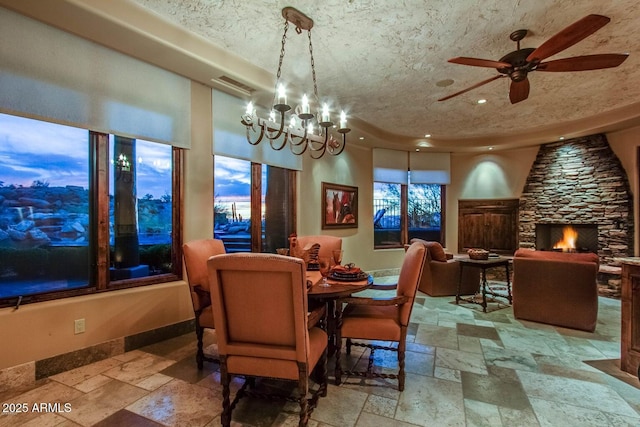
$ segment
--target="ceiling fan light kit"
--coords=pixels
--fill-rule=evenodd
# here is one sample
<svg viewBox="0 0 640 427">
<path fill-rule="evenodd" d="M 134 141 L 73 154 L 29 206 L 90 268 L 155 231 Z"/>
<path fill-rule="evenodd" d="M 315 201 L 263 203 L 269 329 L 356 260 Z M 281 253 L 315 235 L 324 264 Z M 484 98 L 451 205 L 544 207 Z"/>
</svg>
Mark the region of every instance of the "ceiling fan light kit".
<svg viewBox="0 0 640 427">
<path fill-rule="evenodd" d="M 289 23 L 294 24 L 297 34 L 301 34 L 303 30 L 307 30 L 313 83 L 315 104 L 319 107 L 320 101 L 318 94 L 312 43 L 311 38 L 311 30 L 313 26 L 313 20 L 295 8 L 285 7 L 282 11 L 282 15 L 285 19 L 285 23 L 277 72 L 273 106 L 268 120 L 258 117 L 252 102 L 248 104 L 245 114 L 241 118 L 241 122 L 246 128 L 247 141 L 253 145 L 259 144 L 266 135 L 273 150 L 281 150 L 288 144 L 292 153 L 296 155 L 303 155 L 309 148 L 310 156 L 314 159 L 319 159 L 327 152 L 333 155 L 340 155 L 346 146 L 346 135 L 351 130 L 347 125 L 346 113 L 341 110 L 337 131 L 343 137 L 336 139 L 330 132 L 330 128 L 334 127 L 327 102 L 323 103 L 321 112 L 316 115 L 312 114 L 310 99 L 303 93 L 301 104 L 294 109 L 287 119 L 284 114 L 293 109 L 287 102 L 287 97 L 285 87 L 280 81 L 282 64 L 284 59 L 287 34 Z M 315 126 L 319 127 L 320 131 L 319 135 L 314 133 Z M 250 139 L 252 134 L 258 135 L 255 140 Z M 279 120 L 275 119 L 279 113 Z"/>
<path fill-rule="evenodd" d="M 599 54 L 578 56 L 542 62 L 546 59 L 572 46 L 597 31 L 609 22 L 610 18 L 600 15 L 591 14 L 570 25 L 553 36 L 537 48 L 520 48 L 520 41 L 527 35 L 528 31 L 524 29 L 516 30 L 510 34 L 510 40 L 517 42 L 517 49 L 505 55 L 497 61 L 477 58 L 461 57 L 452 58 L 448 62 L 464 65 L 482 67 L 495 68 L 499 74 L 453 94 L 441 98 L 437 101 L 448 100 L 503 77 L 509 77 L 511 81 L 509 93 L 509 98 L 512 104 L 520 102 L 528 98 L 530 90 L 528 74 L 534 71 L 559 72 L 594 70 L 617 67 L 626 60 L 629 54 Z"/>
</svg>

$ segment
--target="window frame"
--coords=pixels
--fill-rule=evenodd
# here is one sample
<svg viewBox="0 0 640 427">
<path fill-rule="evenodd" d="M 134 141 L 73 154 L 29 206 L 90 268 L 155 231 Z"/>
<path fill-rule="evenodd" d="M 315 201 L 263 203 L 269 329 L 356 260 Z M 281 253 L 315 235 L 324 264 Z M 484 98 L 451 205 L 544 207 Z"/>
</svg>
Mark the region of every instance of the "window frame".
<svg viewBox="0 0 640 427">
<path fill-rule="evenodd" d="M 408 192 L 409 184 L 400 184 L 400 242 L 396 244 L 376 245 L 374 240 L 374 250 L 383 249 L 389 249 L 402 248 L 407 244 L 409 244 L 409 231 L 408 226 L 409 222 L 408 213 L 409 209 L 408 196 Z M 444 246 L 446 246 L 445 235 L 446 237 L 446 213 L 446 185 L 440 184 L 441 214 L 441 222 L 439 242 Z M 375 233 L 375 228 L 373 228 L 373 232 Z"/>
<path fill-rule="evenodd" d="M 21 296 L 0 298 L 0 308 L 9 307 L 86 295 L 181 280 L 183 271 L 182 254 L 183 222 L 183 176 L 184 149 L 172 146 L 172 210 L 171 273 L 115 281 L 110 280 L 109 208 L 109 184 L 110 172 L 109 134 L 88 130 L 89 156 L 89 208 L 90 228 L 89 232 L 91 244 L 89 246 L 89 272 L 87 286 L 75 289 L 37 293 Z"/>
<path fill-rule="evenodd" d="M 291 212 L 289 222 L 289 226 L 293 231 L 297 230 L 297 172 L 296 170 L 250 161 L 250 215 L 251 219 L 250 232 L 251 243 L 250 248 L 250 252 L 257 253 L 263 252 L 262 207 L 262 196 L 263 168 L 268 167 L 276 167 L 287 171 L 289 185 L 287 191 L 287 197 Z M 215 157 L 235 158 L 222 154 L 218 154 L 214 156 L 214 168 L 213 172 L 214 190 L 215 194 L 215 183 L 216 175 L 215 166 L 216 164 Z M 215 228 L 215 215 L 212 220 Z M 257 218 L 260 220 L 253 220 Z"/>
</svg>

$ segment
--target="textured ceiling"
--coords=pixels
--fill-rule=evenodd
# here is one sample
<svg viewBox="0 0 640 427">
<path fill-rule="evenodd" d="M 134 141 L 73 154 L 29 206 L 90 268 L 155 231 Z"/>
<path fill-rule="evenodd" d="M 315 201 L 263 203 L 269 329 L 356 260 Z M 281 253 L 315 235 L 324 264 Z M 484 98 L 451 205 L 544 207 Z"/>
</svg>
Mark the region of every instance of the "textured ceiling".
<svg viewBox="0 0 640 427">
<path fill-rule="evenodd" d="M 522 133 L 524 141 L 539 131 L 550 130 L 543 138 L 568 132 L 580 133 L 571 123 L 625 107 L 636 107 L 640 115 L 640 3 L 636 0 L 509 0 L 385 0 L 344 0 L 306 1 L 236 0 L 204 1 L 134 0 L 139 4 L 275 74 L 284 22 L 280 10 L 286 6 L 294 6 L 314 20 L 312 37 L 320 98 L 329 96 L 337 105 L 368 124 L 397 135 L 399 143 L 418 144 L 429 133 L 434 146 L 444 146 L 450 141 L 460 146 L 485 146 L 495 140 L 497 144 L 513 145 Z M 447 101 L 437 102 L 440 98 L 498 74 L 496 70 L 447 63 L 448 58 L 466 56 L 497 60 L 517 47 L 508 35 L 516 29 L 529 29 L 529 34 L 521 43 L 521 47 L 536 47 L 565 27 L 591 13 L 607 15 L 612 21 L 588 38 L 549 59 L 597 53 L 629 53 L 630 57 L 619 67 L 605 70 L 555 73 L 534 72 L 530 75 L 531 91 L 529 99 L 513 106 L 508 99 L 509 79 L 501 79 Z M 282 78 L 310 92 L 311 83 L 306 32 L 299 36 L 289 27 Z M 449 87 L 441 87 L 437 83 L 446 79 L 454 80 Z M 476 103 L 480 97 L 489 100 L 484 106 Z"/>
<path fill-rule="evenodd" d="M 228 53 L 206 63 L 227 71 L 231 77 L 257 89 L 251 96 L 265 105 L 269 103 L 279 56 L 284 22 L 282 7 L 293 6 L 314 20 L 312 35 L 319 96 L 333 100 L 333 108 L 348 110 L 355 136 L 364 136 L 365 144 L 410 149 L 427 144 L 437 151 L 485 150 L 489 147 L 508 148 L 552 141 L 563 135 L 569 137 L 639 125 L 640 121 L 640 4 L 637 0 L 218 0 L 65 0 L 67 4 L 100 10 L 97 15 L 113 14 L 115 21 L 124 22 L 159 39 L 157 26 L 167 25 L 172 45 L 190 57 L 202 56 L 202 45 L 190 40 L 190 34 L 206 46 L 216 45 Z M 529 29 L 529 34 L 521 43 L 521 47 L 537 47 L 556 33 L 588 14 L 601 14 L 611 18 L 611 22 L 579 43 L 553 56 L 549 60 L 579 55 L 605 53 L 630 53 L 629 58 L 617 68 L 593 71 L 555 73 L 538 71 L 530 74 L 531 91 L 528 99 L 512 106 L 508 98 L 509 79 L 500 79 L 446 101 L 436 100 L 498 74 L 496 70 L 447 63 L 451 57 L 466 56 L 496 60 L 516 49 L 516 43 L 509 39 L 509 33 L 519 29 Z M 310 93 L 312 89 L 306 32 L 299 36 L 290 25 L 282 74 L 284 82 Z M 15 8 L 41 9 L 41 19 L 46 20 L 59 13 L 58 26 L 73 19 L 54 9 L 44 10 L 44 2 L 30 1 L 26 7 L 19 1 L 3 1 Z M 152 53 L 147 49 L 147 58 L 141 49 L 139 57 L 167 66 L 169 55 Z M 120 50 L 133 52 L 136 41 L 127 33 L 129 47 Z M 79 28 L 71 31 L 90 33 L 96 28 Z M 259 82 L 255 70 L 270 77 Z M 444 88 L 437 83 L 447 79 L 454 81 Z M 484 97 L 488 102 L 480 106 L 475 102 Z M 188 68 L 178 71 L 189 76 Z M 247 66 L 237 67 L 237 59 Z"/>
</svg>

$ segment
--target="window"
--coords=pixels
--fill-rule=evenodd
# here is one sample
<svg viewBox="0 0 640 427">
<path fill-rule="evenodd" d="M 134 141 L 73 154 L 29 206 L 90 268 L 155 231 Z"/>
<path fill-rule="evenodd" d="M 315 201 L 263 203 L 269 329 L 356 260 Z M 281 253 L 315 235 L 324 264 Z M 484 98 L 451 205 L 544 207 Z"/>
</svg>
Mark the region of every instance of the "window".
<svg viewBox="0 0 640 427">
<path fill-rule="evenodd" d="M 277 248 L 288 247 L 288 236 L 295 231 L 294 212 L 295 200 L 294 196 L 295 171 L 287 169 L 216 155 L 214 159 L 214 237 L 223 240 L 227 252 L 266 252 L 275 253 Z"/>
<path fill-rule="evenodd" d="M 398 247 L 402 246 L 414 238 L 418 238 L 431 241 L 438 241 L 444 244 L 444 229 L 442 221 L 443 215 L 442 209 L 445 192 L 445 186 L 438 184 L 403 184 L 374 182 L 374 245 L 375 249 Z"/>
<path fill-rule="evenodd" d="M 0 113 L 0 306 L 15 305 L 19 298 L 23 303 L 83 294 L 103 290 L 176 280 L 182 267 L 175 262 L 179 255 L 180 234 L 174 225 L 179 223 L 175 203 L 180 199 L 174 192 L 178 175 L 173 165 L 179 164 L 180 150 L 167 145 L 107 135 L 78 128 L 7 115 Z"/>
<path fill-rule="evenodd" d="M 2 299 L 27 295 L 81 288 L 89 286 L 89 249 L 90 243 L 89 222 L 89 156 L 88 131 L 80 129 L 0 114 L 0 295 Z"/>
<path fill-rule="evenodd" d="M 172 220 L 172 177 L 171 146 L 111 135 L 109 149 L 112 154 L 109 198 L 110 202 L 109 211 L 111 264 L 110 274 L 111 280 L 129 279 L 172 272 L 171 252 Z"/>
<path fill-rule="evenodd" d="M 444 243 L 442 240 L 442 200 L 445 187 L 438 184 L 409 184 L 408 189 L 408 240 L 418 238 L 429 241 L 437 241 Z"/>
<path fill-rule="evenodd" d="M 395 247 L 402 245 L 401 226 L 401 206 L 402 202 L 401 193 L 402 184 L 382 183 L 374 182 L 374 243 L 376 248 L 383 247 Z"/>
<path fill-rule="evenodd" d="M 251 234 L 251 162 L 222 156 L 214 156 L 214 237 L 223 240 L 227 252 L 250 252 L 252 247 Z"/>
</svg>

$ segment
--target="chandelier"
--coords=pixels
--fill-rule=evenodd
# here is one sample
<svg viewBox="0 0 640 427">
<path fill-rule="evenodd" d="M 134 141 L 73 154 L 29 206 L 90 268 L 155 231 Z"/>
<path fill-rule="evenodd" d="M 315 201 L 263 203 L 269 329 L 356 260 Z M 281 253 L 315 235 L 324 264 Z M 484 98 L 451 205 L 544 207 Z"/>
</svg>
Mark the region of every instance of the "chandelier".
<svg viewBox="0 0 640 427">
<path fill-rule="evenodd" d="M 245 113 L 241 118 L 241 122 L 246 128 L 247 141 L 253 145 L 257 145 L 266 137 L 274 150 L 282 150 L 287 144 L 294 155 L 303 155 L 308 149 L 312 158 L 319 159 L 327 152 L 333 155 L 339 155 L 344 149 L 346 145 L 346 134 L 352 130 L 347 127 L 347 121 L 345 112 L 341 111 L 338 125 L 336 127 L 331 119 L 331 114 L 327 102 L 323 103 L 322 110 L 313 115 L 312 110 L 312 101 L 319 108 L 320 102 L 318 94 L 311 36 L 311 30 L 314 21 L 293 7 L 286 7 L 281 11 L 285 21 L 274 92 L 273 106 L 268 119 L 259 118 L 251 101 L 248 105 Z M 285 86 L 280 82 L 282 65 L 285 53 L 286 37 L 290 21 L 295 26 L 296 34 L 301 34 L 303 30 L 307 30 L 313 83 L 313 100 L 309 100 L 306 94 L 302 96 L 300 105 L 296 106 L 294 110 L 287 114 L 292 108 L 287 102 L 287 96 Z M 330 129 L 335 127 L 342 137 L 337 139 L 332 135 Z M 258 136 L 252 140 L 252 134 Z"/>
</svg>

